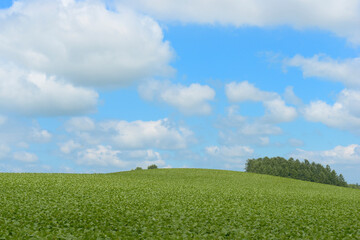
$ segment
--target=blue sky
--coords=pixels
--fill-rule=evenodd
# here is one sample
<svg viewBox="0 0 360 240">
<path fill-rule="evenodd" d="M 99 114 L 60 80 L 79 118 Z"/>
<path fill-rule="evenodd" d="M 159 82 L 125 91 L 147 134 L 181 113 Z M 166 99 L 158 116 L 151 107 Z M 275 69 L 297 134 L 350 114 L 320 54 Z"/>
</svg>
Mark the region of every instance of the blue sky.
<svg viewBox="0 0 360 240">
<path fill-rule="evenodd" d="M 132 169 L 138 166 L 144 167 L 154 163 L 161 167 L 187 167 L 243 170 L 246 159 L 268 156 L 293 157 L 328 164 L 351 183 L 360 182 L 360 130 L 360 0 L 334 1 L 308 1 L 292 0 L 287 2 L 258 0 L 254 1 L 212 0 L 204 7 L 202 1 L 128 0 L 99 1 L 45 0 L 0 1 L 0 22 L 0 172 L 112 172 Z"/>
</svg>

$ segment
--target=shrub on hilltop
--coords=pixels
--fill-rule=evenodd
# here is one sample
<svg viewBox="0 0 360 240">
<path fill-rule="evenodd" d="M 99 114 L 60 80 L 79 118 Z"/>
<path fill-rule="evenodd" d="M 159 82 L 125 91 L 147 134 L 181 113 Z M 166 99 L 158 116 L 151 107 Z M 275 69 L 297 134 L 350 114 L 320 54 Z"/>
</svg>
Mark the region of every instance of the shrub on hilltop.
<svg viewBox="0 0 360 240">
<path fill-rule="evenodd" d="M 157 169 L 158 168 L 157 165 L 153 164 L 151 165 L 150 166 L 149 164 L 148 169 Z"/>
</svg>

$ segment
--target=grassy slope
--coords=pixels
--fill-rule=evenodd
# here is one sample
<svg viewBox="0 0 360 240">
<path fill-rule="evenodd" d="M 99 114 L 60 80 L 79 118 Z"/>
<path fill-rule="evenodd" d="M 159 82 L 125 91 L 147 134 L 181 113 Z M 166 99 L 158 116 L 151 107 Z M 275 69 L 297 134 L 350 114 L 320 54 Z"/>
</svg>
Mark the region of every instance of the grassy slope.
<svg viewBox="0 0 360 240">
<path fill-rule="evenodd" d="M 52 239 L 56 236 L 68 239 L 75 238 L 116 238 L 120 236 L 128 238 L 155 238 L 159 239 L 174 238 L 230 238 L 267 238 L 286 239 L 290 238 L 343 239 L 360 239 L 360 190 L 351 189 L 264 175 L 227 171 L 190 169 L 159 169 L 124 172 L 115 174 L 82 175 L 78 174 L 0 174 L 0 238 L 26 238 L 31 236 Z"/>
</svg>

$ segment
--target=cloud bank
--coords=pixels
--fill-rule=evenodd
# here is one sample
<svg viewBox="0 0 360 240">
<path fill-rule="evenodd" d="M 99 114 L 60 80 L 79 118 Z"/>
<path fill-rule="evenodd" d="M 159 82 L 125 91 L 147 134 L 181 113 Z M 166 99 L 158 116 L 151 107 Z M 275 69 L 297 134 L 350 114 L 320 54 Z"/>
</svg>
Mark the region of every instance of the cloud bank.
<svg viewBox="0 0 360 240">
<path fill-rule="evenodd" d="M 294 153 L 290 154 L 291 157 L 301 159 L 307 159 L 311 161 L 320 162 L 324 164 L 360 164 L 360 146 L 357 144 L 352 144 L 347 146 L 342 146 L 340 145 L 333 148 L 333 149 L 321 151 L 308 151 L 300 149 L 297 149 Z"/>
<path fill-rule="evenodd" d="M 178 21 L 186 23 L 233 25 L 237 27 L 248 26 L 253 26 L 264 27 L 280 25 L 287 25 L 297 29 L 321 29 L 332 32 L 338 36 L 343 37 L 355 44 L 360 44 L 360 1 L 356 0 L 345 0 L 341 1 L 333 0 L 290 0 L 286 1 L 278 0 L 211 0 L 205 2 L 201 0 L 177 0 L 173 1 L 161 0 L 154 0 L 150 1 L 142 0 L 118 0 L 119 5 L 125 5 L 130 6 L 163 20 Z"/>
<path fill-rule="evenodd" d="M 82 114 L 92 112 L 96 109 L 98 98 L 98 94 L 92 90 L 80 87 L 76 87 L 68 83 L 62 81 L 53 76 L 48 76 L 42 73 L 33 71 L 28 71 L 11 65 L 5 66 L 0 66 L 0 108 L 9 111 L 31 116 L 39 115 L 46 116 L 56 116 L 63 115 Z"/>
<path fill-rule="evenodd" d="M 325 55 L 316 55 L 310 58 L 306 58 L 300 55 L 297 55 L 292 58 L 284 60 L 285 66 L 297 67 L 301 68 L 304 77 L 313 77 L 324 78 L 322 79 L 343 83 L 345 86 L 353 88 L 360 88 L 360 58 L 352 58 L 341 60 L 336 60 L 329 57 Z"/>
<path fill-rule="evenodd" d="M 54 0 L 54 1 L 39 0 L 23 1 L 15 1 L 11 8 L 0 11 L 0 59 L 13 62 L 22 67 L 63 78 L 76 84 L 91 86 L 122 86 L 143 78 L 171 73 L 172 69 L 168 64 L 173 54 L 168 42 L 164 41 L 162 30 L 158 24 L 149 17 L 137 14 L 128 9 L 122 8 L 115 12 L 106 9 L 105 5 L 99 1 Z"/>
</svg>

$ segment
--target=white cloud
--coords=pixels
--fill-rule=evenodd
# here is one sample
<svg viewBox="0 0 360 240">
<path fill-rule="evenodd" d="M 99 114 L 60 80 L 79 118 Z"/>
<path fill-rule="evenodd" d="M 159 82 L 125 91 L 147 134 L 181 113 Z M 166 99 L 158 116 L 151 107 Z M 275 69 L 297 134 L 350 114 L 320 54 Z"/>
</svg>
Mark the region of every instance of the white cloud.
<svg viewBox="0 0 360 240">
<path fill-rule="evenodd" d="M 230 106 L 228 110 L 228 116 L 221 120 L 219 136 L 222 143 L 229 144 L 245 144 L 268 145 L 270 142 L 269 135 L 282 135 L 282 129 L 275 124 L 286 122 L 290 122 L 296 119 L 298 115 L 296 108 L 291 106 L 287 106 L 285 102 L 278 93 L 274 92 L 263 91 L 257 88 L 252 84 L 247 81 L 241 82 L 232 82 L 226 85 L 225 88 L 226 95 L 230 102 L 237 103 L 241 103 L 249 101 L 261 102 L 264 107 L 265 111 L 264 115 L 260 117 L 246 117 L 238 114 L 238 106 Z M 288 87 L 285 92 L 287 96 L 286 97 L 291 100 L 292 103 L 300 101 L 295 95 L 291 87 Z"/>
<path fill-rule="evenodd" d="M 26 149 L 29 148 L 29 144 L 26 142 L 20 141 L 22 142 L 18 142 L 16 145 L 17 147 Z"/>
<path fill-rule="evenodd" d="M 65 127 L 68 132 L 89 131 L 91 131 L 95 129 L 95 124 L 93 120 L 87 117 L 74 117 L 72 118 L 66 122 Z"/>
<path fill-rule="evenodd" d="M 292 138 L 288 140 L 289 144 L 292 146 L 296 147 L 300 147 L 304 145 L 304 142 L 303 141 L 299 139 Z"/>
<path fill-rule="evenodd" d="M 158 167 L 167 168 L 171 168 L 171 166 L 170 165 L 166 165 L 165 161 L 160 159 L 158 160 L 148 160 L 139 162 L 135 165 L 138 167 L 138 166 L 143 168 L 147 168 L 149 166 L 154 164 Z"/>
<path fill-rule="evenodd" d="M 230 24 L 238 27 L 245 26 L 257 26 L 261 27 L 281 25 L 288 25 L 297 29 L 312 28 L 320 28 L 334 33 L 339 36 L 344 37 L 356 44 L 360 44 L 360 2 L 357 0 L 319 0 L 315 1 L 309 0 L 290 0 L 286 1 L 278 0 L 211 0 L 205 2 L 201 0 L 175 0 L 171 1 L 163 0 L 118 0 L 120 3 L 137 8 L 160 19 L 175 21 L 188 22 L 207 24 Z"/>
<path fill-rule="evenodd" d="M 240 158 L 250 156 L 254 153 L 254 150 L 251 148 L 247 146 L 235 145 L 237 146 L 210 146 L 205 149 L 207 153 L 213 156 L 215 156 L 227 158 Z"/>
<path fill-rule="evenodd" d="M 304 116 L 308 121 L 319 122 L 323 123 L 328 126 L 351 131 L 356 133 L 360 133 L 359 129 L 360 125 L 360 110 L 358 106 L 360 106 L 360 92 L 358 89 L 360 86 L 360 58 L 356 58 L 343 60 L 335 60 L 323 55 L 316 55 L 311 58 L 305 58 L 297 54 L 295 57 L 285 60 L 284 64 L 288 66 L 294 66 L 299 67 L 302 69 L 304 77 L 318 77 L 333 81 L 341 82 L 349 88 L 343 89 L 337 97 L 335 103 L 331 104 L 321 100 L 313 101 L 302 109 Z"/>
<path fill-rule="evenodd" d="M 270 143 L 269 135 L 278 135 L 282 134 L 282 129 L 274 124 L 274 119 L 270 119 L 271 114 L 265 114 L 264 116 L 253 119 L 248 117 L 243 116 L 238 113 L 238 106 L 231 106 L 228 110 L 228 116 L 220 120 L 217 126 L 220 129 L 219 133 L 219 137 L 222 143 L 234 145 L 235 144 L 254 144 L 264 146 Z"/>
<path fill-rule="evenodd" d="M 270 142 L 269 136 L 274 135 L 279 135 L 283 133 L 280 127 L 270 124 L 266 124 L 258 122 L 251 123 L 245 122 L 241 125 L 235 126 L 226 125 L 225 121 L 223 126 L 219 133 L 219 137 L 221 142 L 225 144 L 254 144 L 262 146 L 268 145 Z"/>
<path fill-rule="evenodd" d="M 0 125 L 2 125 L 7 121 L 7 117 L 0 115 Z"/>
<path fill-rule="evenodd" d="M 246 135 L 278 135 L 282 133 L 282 132 L 281 128 L 273 125 L 259 122 L 255 122 L 253 123 L 248 123 L 243 125 L 243 127 L 239 128 L 239 133 Z"/>
<path fill-rule="evenodd" d="M 145 121 L 139 120 L 135 121 L 115 120 L 109 120 L 96 122 L 90 118 L 86 117 L 75 117 L 68 120 L 64 125 L 69 137 L 68 142 L 66 143 L 60 144 L 60 150 L 63 146 L 66 153 L 68 149 L 67 143 L 71 145 L 80 144 L 82 148 L 88 148 L 88 146 L 99 145 L 108 145 L 120 150 L 133 149 L 141 150 L 154 148 L 161 149 L 183 149 L 189 146 L 190 143 L 194 143 L 196 140 L 193 132 L 184 126 L 180 126 L 166 118 L 154 121 Z"/>
<path fill-rule="evenodd" d="M 105 146 L 99 145 L 95 148 L 90 148 L 78 153 L 78 157 L 77 162 L 80 165 L 101 166 L 113 166 L 123 168 L 121 167 L 126 167 L 127 163 L 126 162 L 119 159 L 118 155 L 121 151 L 113 150 L 112 150 L 111 146 Z"/>
<path fill-rule="evenodd" d="M 61 81 L 54 76 L 50 76 L 37 72 L 23 70 L 11 65 L 4 66 L 0 65 L 0 109 L 4 109 L 10 111 L 27 115 L 43 115 L 47 116 L 62 115 L 66 115 L 91 112 L 96 108 L 97 102 L 98 94 L 94 91 L 74 86 Z"/>
<path fill-rule="evenodd" d="M 179 109 L 183 113 L 189 115 L 202 115 L 211 113 L 211 107 L 208 102 L 209 101 L 214 99 L 215 95 L 215 91 L 207 85 L 193 84 L 187 87 L 180 84 L 172 84 L 168 81 L 161 82 L 159 81 L 149 81 L 141 85 L 140 85 L 138 89 L 140 96 L 147 100 L 151 101 L 156 100 L 160 102 L 163 102 Z"/>
<path fill-rule="evenodd" d="M 60 144 L 60 150 L 62 153 L 69 154 L 73 152 L 75 150 L 79 149 L 81 146 L 81 144 L 74 142 L 76 141 L 70 140 L 64 143 Z"/>
<path fill-rule="evenodd" d="M 166 164 L 164 160 L 162 160 L 160 153 L 149 149 L 147 150 L 146 150 L 125 151 L 124 154 L 131 162 L 132 160 L 132 164 L 140 167 L 145 168 L 150 165 L 154 164 L 158 166 L 159 167 L 165 167 Z"/>
<path fill-rule="evenodd" d="M 35 120 L 31 121 L 28 121 L 25 119 L 18 118 L 9 116 L 5 124 L 0 126 L 0 145 L 4 144 L 12 148 L 29 148 L 33 143 L 40 144 L 38 143 L 44 144 L 48 143 L 52 140 L 53 136 L 49 131 L 41 127 L 39 123 Z"/>
<path fill-rule="evenodd" d="M 232 82 L 226 85 L 225 88 L 226 95 L 230 102 L 236 102 L 253 101 L 260 102 L 270 100 L 276 98 L 278 95 L 275 93 L 268 92 L 262 91 L 257 88 L 252 84 L 247 81 L 236 83 L 238 82 Z"/>
<path fill-rule="evenodd" d="M 264 105 L 266 110 L 265 115 L 263 118 L 263 121 L 276 123 L 285 122 L 290 122 L 294 120 L 297 116 L 297 112 L 295 108 L 294 107 L 286 106 L 284 101 L 280 98 L 275 99 L 263 102 Z"/>
<path fill-rule="evenodd" d="M 338 96 L 337 100 L 332 106 L 323 101 L 316 101 L 312 102 L 304 108 L 304 114 L 305 118 L 309 121 L 317 122 L 321 122 L 328 126 L 342 129 L 349 130 L 354 132 L 359 133 L 360 123 L 360 111 L 358 106 L 360 106 L 360 91 L 354 90 L 344 89 Z"/>
<path fill-rule="evenodd" d="M 56 0 L 52 1 L 42 0 L 21 0 L 14 2 L 13 7 L 0 11 L 0 51 L 1 59 L 13 62 L 20 66 L 66 79 L 76 84 L 96 86 L 121 86 L 143 78 L 166 74 L 173 71 L 168 64 L 173 54 L 168 42 L 163 41 L 163 34 L 159 25 L 149 17 L 139 15 L 125 8 L 119 8 L 117 12 L 108 10 L 102 2 L 89 0 L 81 1 L 70 0 L 66 1 Z"/>
<path fill-rule="evenodd" d="M 295 108 L 290 106 L 287 106 L 280 96 L 280 95 L 274 92 L 269 92 L 263 91 L 255 87 L 254 85 L 246 81 L 238 83 L 232 82 L 225 86 L 225 90 L 227 98 L 232 102 L 238 102 L 251 101 L 262 102 L 265 108 L 265 115 L 261 121 L 268 123 L 272 123 L 289 122 L 293 121 L 297 116 L 297 112 Z"/>
<path fill-rule="evenodd" d="M 298 67 L 302 70 L 304 77 L 317 77 L 322 78 L 333 81 L 340 82 L 349 87 L 360 87 L 360 58 L 353 58 L 342 60 L 336 60 L 331 58 L 324 55 L 316 55 L 311 58 L 306 58 L 300 55 L 297 55 L 292 58 L 284 60 L 284 64 L 287 66 Z"/>
<path fill-rule="evenodd" d="M 308 151 L 300 149 L 297 149 L 294 153 L 290 154 L 291 157 L 301 159 L 307 159 L 310 161 L 320 162 L 324 164 L 360 164 L 360 145 L 356 144 L 345 146 L 337 146 L 333 149 L 321 151 Z"/>
<path fill-rule="evenodd" d="M 293 87 L 291 86 L 287 86 L 289 87 L 286 87 L 284 95 L 284 100 L 289 103 L 294 105 L 298 106 L 303 104 L 301 99 L 295 95 L 294 90 L 293 92 Z"/>
<path fill-rule="evenodd" d="M 228 146 L 223 145 L 221 146 L 210 146 L 205 148 L 205 152 L 209 161 L 213 163 L 210 164 L 216 164 L 214 165 L 219 166 L 222 168 L 224 167 L 228 169 L 242 169 L 244 168 L 245 160 L 249 158 L 254 155 L 254 150 L 251 148 L 247 146 L 236 145 Z"/>
<path fill-rule="evenodd" d="M 140 149 L 147 148 L 172 149 L 179 149 L 186 148 L 193 139 L 193 133 L 189 129 L 182 127 L 177 128 L 167 119 L 161 119 L 163 120 L 151 121 L 142 121 L 140 120 L 131 122 L 123 121 L 111 121 L 102 123 L 101 125 L 104 131 L 111 134 L 111 139 L 116 146 L 120 148 Z"/>
<path fill-rule="evenodd" d="M 120 168 L 141 166 L 139 167 L 147 167 L 148 165 L 155 164 L 159 166 L 164 166 L 165 162 L 161 158 L 160 154 L 152 150 L 143 150 L 127 151 L 113 150 L 111 146 L 98 145 L 98 146 L 84 150 L 85 151 L 78 152 L 76 163 L 80 165 L 96 166 L 107 167 L 116 167 Z"/>
<path fill-rule="evenodd" d="M 31 136 L 34 141 L 41 142 L 49 142 L 51 140 L 52 136 L 52 134 L 46 130 L 37 128 L 33 128 L 31 134 Z"/>
<path fill-rule="evenodd" d="M 38 161 L 38 159 L 37 155 L 32 153 L 26 152 L 16 152 L 14 153 L 13 154 L 13 158 L 18 161 L 26 163 L 33 163 Z"/>
<path fill-rule="evenodd" d="M 0 159 L 2 159 L 6 157 L 9 153 L 11 151 L 10 147 L 5 144 L 0 144 Z"/>
</svg>

